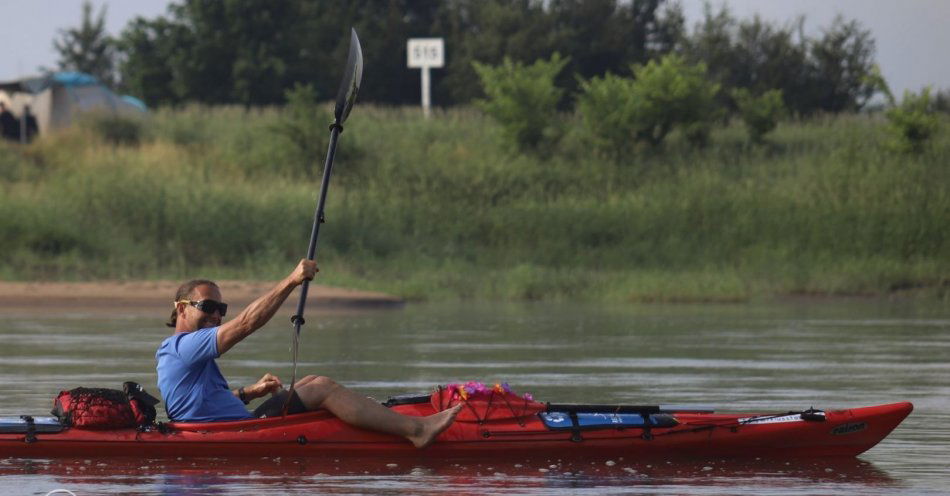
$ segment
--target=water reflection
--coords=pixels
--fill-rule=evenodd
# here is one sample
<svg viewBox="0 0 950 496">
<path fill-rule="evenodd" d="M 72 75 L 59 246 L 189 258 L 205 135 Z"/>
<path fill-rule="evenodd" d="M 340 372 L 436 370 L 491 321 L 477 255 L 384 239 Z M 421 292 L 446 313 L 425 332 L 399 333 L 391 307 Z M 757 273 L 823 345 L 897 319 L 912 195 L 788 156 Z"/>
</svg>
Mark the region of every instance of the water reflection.
<svg viewBox="0 0 950 496">
<path fill-rule="evenodd" d="M 179 495 L 315 493 L 326 494 L 364 493 L 482 495 L 542 492 L 546 494 L 575 494 L 579 491 L 603 493 L 636 491 L 646 493 L 678 487 L 691 494 L 716 494 L 738 485 L 782 492 L 796 488 L 821 486 L 838 493 L 854 488 L 892 490 L 899 486 L 887 473 L 870 463 L 854 459 L 807 461 L 668 460 L 655 462 L 623 459 L 571 460 L 550 458 L 439 461 L 430 459 L 396 460 L 383 457 L 364 457 L 356 461 L 330 458 L 280 459 L 263 458 L 222 460 L 218 459 L 139 460 L 119 459 L 8 460 L 0 465 L 0 475 L 8 482 L 24 476 L 43 476 L 52 486 L 70 488 L 110 487 L 119 492 Z"/>
</svg>

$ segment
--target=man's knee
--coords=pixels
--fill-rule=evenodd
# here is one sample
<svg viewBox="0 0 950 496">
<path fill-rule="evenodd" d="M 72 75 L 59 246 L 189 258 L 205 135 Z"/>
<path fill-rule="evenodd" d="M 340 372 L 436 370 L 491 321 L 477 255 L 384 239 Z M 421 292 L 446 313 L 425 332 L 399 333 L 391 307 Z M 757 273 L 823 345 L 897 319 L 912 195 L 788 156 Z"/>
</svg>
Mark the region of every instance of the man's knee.
<svg viewBox="0 0 950 496">
<path fill-rule="evenodd" d="M 333 392 L 341 387 L 332 380 L 323 376 L 308 376 L 299 381 L 296 388 L 297 394 L 301 401 L 308 410 L 313 410 L 322 407 L 323 403 Z"/>
<path fill-rule="evenodd" d="M 329 391 L 338 388 L 338 384 L 328 377 L 322 376 L 310 375 L 305 377 L 298 383 L 300 388 L 304 387 Z"/>
</svg>

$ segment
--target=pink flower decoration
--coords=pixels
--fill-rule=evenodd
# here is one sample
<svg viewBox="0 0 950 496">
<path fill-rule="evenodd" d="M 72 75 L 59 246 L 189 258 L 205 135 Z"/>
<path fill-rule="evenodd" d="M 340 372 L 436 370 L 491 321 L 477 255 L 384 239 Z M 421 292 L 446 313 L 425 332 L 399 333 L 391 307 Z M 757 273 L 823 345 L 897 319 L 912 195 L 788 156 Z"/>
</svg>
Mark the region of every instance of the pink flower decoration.
<svg viewBox="0 0 950 496">
<path fill-rule="evenodd" d="M 511 388 L 507 382 L 497 383 L 487 387 L 483 382 L 474 381 L 468 381 L 463 384 L 453 383 L 445 385 L 445 389 L 451 392 L 451 398 L 461 398 L 462 400 L 475 399 L 486 399 L 495 394 L 514 394 Z M 525 401 L 534 401 L 533 397 L 529 392 L 521 396 Z"/>
</svg>

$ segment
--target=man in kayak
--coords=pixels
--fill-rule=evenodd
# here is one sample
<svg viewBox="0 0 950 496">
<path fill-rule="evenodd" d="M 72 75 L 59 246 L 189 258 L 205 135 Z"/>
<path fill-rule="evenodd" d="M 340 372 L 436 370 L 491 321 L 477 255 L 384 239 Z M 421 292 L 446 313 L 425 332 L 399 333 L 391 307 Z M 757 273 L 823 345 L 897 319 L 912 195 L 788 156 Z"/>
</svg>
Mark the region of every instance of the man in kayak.
<svg viewBox="0 0 950 496">
<path fill-rule="evenodd" d="M 266 324 L 293 290 L 306 280 L 312 280 L 317 270 L 315 262 L 303 259 L 294 271 L 267 293 L 253 302 L 235 318 L 222 324 L 227 308 L 217 284 L 207 280 L 193 280 L 182 285 L 177 292 L 169 326 L 175 328 L 174 334 L 163 341 L 156 354 L 158 383 L 169 418 L 181 422 L 204 422 L 236 420 L 280 415 L 288 394 L 277 376 L 267 373 L 256 384 L 231 390 L 214 360 L 245 338 Z M 366 397 L 355 393 L 323 376 L 306 376 L 294 385 L 288 414 L 324 408 L 351 425 L 405 437 L 417 447 L 425 447 L 453 422 L 462 405 L 425 417 L 406 416 L 397 413 Z M 269 394 L 276 393 L 252 414 L 244 407 L 253 399 Z"/>
</svg>

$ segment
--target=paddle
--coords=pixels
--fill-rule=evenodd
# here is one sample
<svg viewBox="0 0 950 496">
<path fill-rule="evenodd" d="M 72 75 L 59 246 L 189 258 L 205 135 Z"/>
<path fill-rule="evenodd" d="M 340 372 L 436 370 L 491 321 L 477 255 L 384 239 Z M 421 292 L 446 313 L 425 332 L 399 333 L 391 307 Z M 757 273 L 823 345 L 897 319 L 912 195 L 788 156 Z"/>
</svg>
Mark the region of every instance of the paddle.
<svg viewBox="0 0 950 496">
<path fill-rule="evenodd" d="M 320 225 L 325 222 L 324 209 L 339 134 L 343 131 L 342 125 L 349 115 L 355 102 L 361 81 L 363 66 L 363 60 L 360 42 L 354 29 L 351 29 L 350 43 L 346 66 L 336 100 L 334 115 L 335 119 L 330 126 L 330 141 L 325 163 L 317 207 L 315 211 L 307 255 L 307 260 L 314 260 Z M 309 285 L 309 281 L 304 281 L 301 288 L 300 297 L 295 315 L 291 318 L 294 328 L 292 352 L 293 356 L 293 374 L 288 396 L 283 409 L 285 416 L 294 390 L 294 384 L 296 380 L 299 338 L 301 328 L 305 322 L 303 315 L 306 303 Z"/>
</svg>

